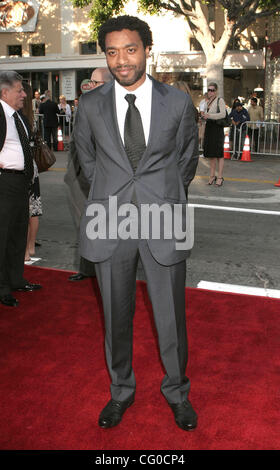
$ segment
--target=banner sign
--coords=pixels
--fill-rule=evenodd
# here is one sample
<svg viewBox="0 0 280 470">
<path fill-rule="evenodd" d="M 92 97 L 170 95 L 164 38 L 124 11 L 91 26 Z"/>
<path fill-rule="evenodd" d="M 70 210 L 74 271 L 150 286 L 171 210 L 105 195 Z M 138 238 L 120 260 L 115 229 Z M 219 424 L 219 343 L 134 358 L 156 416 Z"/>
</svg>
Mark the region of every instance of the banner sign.
<svg viewBox="0 0 280 470">
<path fill-rule="evenodd" d="M 0 1 L 0 32 L 34 32 L 36 28 L 38 13 L 40 5 L 37 0 L 8 0 L 4 1 Z"/>
<path fill-rule="evenodd" d="M 62 86 L 61 91 L 62 89 L 62 95 L 65 95 L 67 101 L 68 100 L 74 100 L 76 96 L 75 89 L 75 70 L 71 71 L 72 70 L 62 71 Z"/>
</svg>

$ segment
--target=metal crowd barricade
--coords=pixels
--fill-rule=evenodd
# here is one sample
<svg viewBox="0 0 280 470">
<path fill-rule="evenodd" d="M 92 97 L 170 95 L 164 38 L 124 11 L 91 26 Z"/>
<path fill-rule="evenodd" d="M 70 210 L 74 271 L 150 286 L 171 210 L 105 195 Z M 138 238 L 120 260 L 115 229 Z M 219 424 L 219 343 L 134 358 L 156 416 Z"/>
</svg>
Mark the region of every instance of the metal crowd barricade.
<svg viewBox="0 0 280 470">
<path fill-rule="evenodd" d="M 238 130 L 236 126 L 232 126 L 233 131 L 232 136 L 232 148 L 231 152 L 232 156 L 236 155 L 241 156 L 243 149 L 245 137 L 248 135 L 250 139 L 250 143 L 251 153 L 258 155 L 280 156 L 280 122 L 254 121 L 247 121 L 241 125 Z"/>
<path fill-rule="evenodd" d="M 250 143 L 251 153 L 264 156 L 280 156 L 280 123 L 275 121 L 247 121 L 240 126 L 240 129 L 233 125 L 230 127 L 224 129 L 225 135 L 228 134 L 230 138 L 231 158 L 232 160 L 236 154 L 241 159 L 246 134 L 250 139 Z M 199 150 L 203 153 L 203 143 L 201 140 Z M 198 122 L 199 130 L 201 125 Z"/>
</svg>

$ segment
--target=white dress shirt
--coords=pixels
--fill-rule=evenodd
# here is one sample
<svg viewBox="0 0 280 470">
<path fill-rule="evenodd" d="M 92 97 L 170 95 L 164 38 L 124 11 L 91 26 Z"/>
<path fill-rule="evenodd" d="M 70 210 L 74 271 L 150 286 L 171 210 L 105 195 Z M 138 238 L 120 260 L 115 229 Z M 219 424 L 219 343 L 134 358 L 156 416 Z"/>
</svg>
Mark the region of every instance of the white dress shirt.
<svg viewBox="0 0 280 470">
<path fill-rule="evenodd" d="M 15 122 L 13 115 L 15 110 L 4 101 L 0 100 L 5 114 L 7 126 L 6 138 L 2 149 L 0 153 L 0 162 L 1 166 L 6 169 L 24 170 L 24 156 L 22 147 L 16 127 Z M 26 128 L 22 120 L 19 115 L 18 115 L 22 122 L 27 133 Z"/>
<path fill-rule="evenodd" d="M 146 144 L 147 145 L 149 137 L 151 117 L 152 95 L 152 81 L 146 74 L 146 78 L 144 83 L 134 91 L 130 92 L 122 86 L 115 80 L 115 86 L 116 108 L 118 124 L 121 137 L 124 143 L 124 128 L 126 113 L 129 105 L 125 98 L 125 95 L 132 93 L 136 96 L 135 105 L 138 109 L 140 113 L 142 121 Z"/>
</svg>

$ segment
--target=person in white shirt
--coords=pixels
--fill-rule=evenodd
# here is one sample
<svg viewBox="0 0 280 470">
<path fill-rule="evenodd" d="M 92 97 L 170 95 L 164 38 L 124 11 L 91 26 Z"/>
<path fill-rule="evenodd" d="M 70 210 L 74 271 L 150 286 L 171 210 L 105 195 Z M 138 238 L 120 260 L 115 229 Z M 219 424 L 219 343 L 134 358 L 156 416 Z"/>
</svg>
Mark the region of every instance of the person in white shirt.
<svg viewBox="0 0 280 470">
<path fill-rule="evenodd" d="M 59 102 L 58 106 L 60 115 L 64 117 L 59 117 L 59 124 L 62 130 L 64 135 L 68 133 L 69 135 L 69 127 L 71 119 L 72 114 L 70 105 L 66 102 L 66 97 L 62 94 L 59 98 Z"/>
<path fill-rule="evenodd" d="M 32 284 L 23 278 L 25 252 L 29 217 L 29 191 L 32 179 L 33 169 L 32 156 L 28 142 L 29 136 L 28 122 L 19 113 L 23 106 L 26 94 L 22 85 L 22 77 L 14 71 L 0 71 L 0 78 L 0 303 L 6 306 L 13 307 L 18 306 L 18 301 L 12 294 L 12 290 L 31 291 L 42 287 L 38 284 Z"/>
</svg>

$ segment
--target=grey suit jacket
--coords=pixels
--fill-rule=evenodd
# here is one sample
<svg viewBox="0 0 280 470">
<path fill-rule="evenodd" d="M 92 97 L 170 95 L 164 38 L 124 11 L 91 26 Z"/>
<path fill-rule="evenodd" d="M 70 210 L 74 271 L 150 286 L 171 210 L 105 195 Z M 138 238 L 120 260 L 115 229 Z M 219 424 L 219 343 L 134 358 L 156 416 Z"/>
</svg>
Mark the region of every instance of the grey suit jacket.
<svg viewBox="0 0 280 470">
<path fill-rule="evenodd" d="M 114 80 L 82 96 L 80 100 L 74 128 L 75 141 L 79 159 L 84 173 L 91 185 L 89 196 L 81 223 L 80 246 L 81 256 L 95 262 L 103 261 L 111 257 L 118 244 L 118 237 L 90 239 L 87 235 L 88 223 L 94 218 L 90 207 L 94 203 L 101 204 L 104 208 L 106 227 L 109 227 L 109 196 L 117 196 L 118 207 L 122 204 L 131 202 L 134 190 L 139 204 L 169 204 L 173 209 L 175 204 L 186 204 L 186 196 L 188 187 L 195 174 L 198 161 L 198 135 L 191 98 L 181 91 L 153 79 L 151 121 L 149 137 L 146 149 L 134 174 L 123 144 L 118 127 L 116 112 Z M 148 239 L 147 243 L 154 258 L 163 265 L 172 265 L 186 258 L 189 253 L 185 250 L 177 251 L 174 234 L 168 240 L 163 235 L 163 227 L 160 228 L 160 239 Z"/>
</svg>

